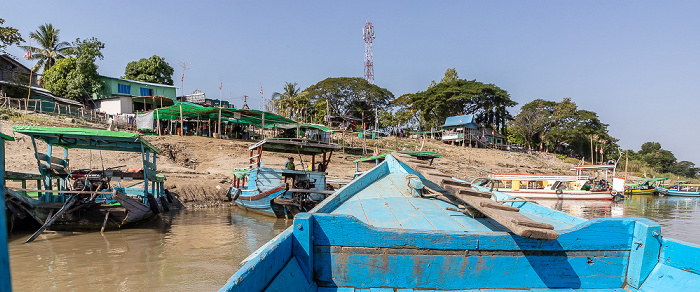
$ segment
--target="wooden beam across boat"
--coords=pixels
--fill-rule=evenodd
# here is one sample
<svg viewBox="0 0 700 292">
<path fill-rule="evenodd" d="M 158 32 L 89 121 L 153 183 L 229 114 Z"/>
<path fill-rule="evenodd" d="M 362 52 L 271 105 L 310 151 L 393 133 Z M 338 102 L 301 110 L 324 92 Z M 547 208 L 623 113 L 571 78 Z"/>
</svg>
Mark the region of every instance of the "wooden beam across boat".
<svg viewBox="0 0 700 292">
<path fill-rule="evenodd" d="M 424 167 L 424 162 L 407 155 L 394 153 L 395 158 L 413 169 L 426 179 L 443 188 L 446 191 L 437 191 L 445 195 L 452 196 L 455 200 L 461 202 L 464 207 L 457 209 L 471 215 L 474 213 L 474 209 L 497 222 L 512 232 L 522 237 L 541 240 L 556 240 L 559 235 L 554 229 L 552 225 L 535 221 L 534 220 L 519 213 L 520 209 L 516 207 L 504 205 L 491 199 L 491 193 L 474 189 L 470 184 L 459 182 L 447 177 L 450 177 L 436 169 L 432 169 Z"/>
<path fill-rule="evenodd" d="M 83 191 L 78 191 L 56 190 L 44 190 L 34 189 L 14 188 L 7 188 L 16 191 L 35 192 L 48 193 L 52 193 L 73 194 L 96 194 L 100 195 L 105 194 L 112 194 L 112 192 L 105 192 Z"/>
</svg>

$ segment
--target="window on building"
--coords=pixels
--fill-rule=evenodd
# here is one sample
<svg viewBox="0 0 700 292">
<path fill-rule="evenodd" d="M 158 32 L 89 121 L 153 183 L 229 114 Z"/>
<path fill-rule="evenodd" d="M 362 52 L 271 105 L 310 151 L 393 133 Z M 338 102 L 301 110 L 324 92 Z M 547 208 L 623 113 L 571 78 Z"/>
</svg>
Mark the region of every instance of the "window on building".
<svg viewBox="0 0 700 292">
<path fill-rule="evenodd" d="M 140 90 L 140 96 L 153 96 L 153 90 L 148 88 L 145 88 L 141 87 Z"/>
<path fill-rule="evenodd" d="M 130 85 L 120 84 L 118 84 L 118 93 L 127 94 L 131 94 L 130 91 Z"/>
</svg>

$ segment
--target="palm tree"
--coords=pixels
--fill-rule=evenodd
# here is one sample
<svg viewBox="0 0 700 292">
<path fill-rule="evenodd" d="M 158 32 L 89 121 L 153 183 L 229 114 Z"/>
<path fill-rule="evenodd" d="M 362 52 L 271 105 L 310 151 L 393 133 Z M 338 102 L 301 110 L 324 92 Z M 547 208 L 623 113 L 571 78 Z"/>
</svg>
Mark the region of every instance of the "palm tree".
<svg viewBox="0 0 700 292">
<path fill-rule="evenodd" d="M 70 43 L 64 41 L 62 42 L 59 41 L 59 35 L 60 29 L 54 28 L 52 24 L 43 24 L 45 25 L 40 25 L 38 30 L 29 34 L 30 38 L 38 42 L 39 47 L 29 46 L 19 46 L 23 49 L 31 52 L 29 60 L 38 60 L 31 70 L 36 71 L 43 66 L 43 70 L 44 72 L 53 66 L 56 61 L 64 58 L 73 52 L 73 48 Z"/>
<path fill-rule="evenodd" d="M 294 98 L 298 96 L 300 92 L 300 88 L 299 88 L 297 83 L 285 82 L 283 93 L 279 93 L 277 92 L 273 93 L 272 98 L 276 100 L 274 102 L 277 112 L 283 114 L 290 119 L 297 108 L 295 108 Z"/>
</svg>

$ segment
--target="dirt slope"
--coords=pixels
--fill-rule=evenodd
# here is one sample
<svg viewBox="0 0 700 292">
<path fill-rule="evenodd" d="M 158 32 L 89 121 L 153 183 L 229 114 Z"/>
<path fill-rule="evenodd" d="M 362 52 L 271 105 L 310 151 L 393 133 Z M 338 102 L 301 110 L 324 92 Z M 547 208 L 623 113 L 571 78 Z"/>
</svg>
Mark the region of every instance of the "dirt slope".
<svg viewBox="0 0 700 292">
<path fill-rule="evenodd" d="M 166 187 L 179 196 L 182 201 L 192 206 L 210 206 L 224 203 L 226 189 L 229 187 L 233 168 L 247 168 L 249 152 L 247 148 L 254 143 L 249 141 L 212 139 L 204 137 L 148 136 L 149 140 L 163 152 L 158 158 L 158 172 L 167 175 Z M 438 141 L 426 140 L 422 149 L 441 152 L 443 157 L 434 161 L 446 172 L 459 177 L 484 177 L 488 171 L 503 173 L 566 173 L 572 165 L 564 162 L 549 154 L 528 154 L 486 149 L 474 149 L 444 144 Z M 97 169 L 123 165 L 122 169 L 131 168 L 142 168 L 139 154 L 119 152 L 105 152 L 77 149 L 68 151 L 71 169 L 86 168 Z M 31 141 L 27 136 L 13 133 L 11 127 L 22 123 L 2 121 L 2 133 L 15 136 L 17 140 L 6 144 L 6 160 L 7 170 L 30 172 L 38 172 Z M 350 180 L 355 170 L 355 164 L 351 161 L 362 156 L 334 152 L 328 172 L 332 180 Z M 379 145 L 404 150 L 416 150 L 422 144 L 420 140 L 405 138 L 397 140 L 393 138 L 382 138 Z M 262 159 L 266 167 L 282 167 L 288 155 L 265 152 Z M 375 165 L 372 163 L 362 163 L 359 170 L 367 170 Z M 62 156 L 62 148 L 54 148 L 54 156 Z M 37 143 L 38 148 L 45 152 L 46 145 L 42 143 Z M 374 142 L 368 140 L 367 144 L 371 146 Z M 295 157 L 298 164 L 300 158 Z"/>
</svg>

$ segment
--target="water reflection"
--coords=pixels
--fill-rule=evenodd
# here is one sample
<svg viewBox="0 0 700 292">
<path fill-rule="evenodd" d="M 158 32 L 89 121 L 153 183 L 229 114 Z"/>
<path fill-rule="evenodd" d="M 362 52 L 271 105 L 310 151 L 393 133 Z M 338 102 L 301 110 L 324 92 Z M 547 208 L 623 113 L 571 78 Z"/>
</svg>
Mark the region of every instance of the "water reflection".
<svg viewBox="0 0 700 292">
<path fill-rule="evenodd" d="M 700 245 L 700 230 L 696 229 L 700 222 L 700 197 L 682 197 L 666 196 L 662 197 L 650 195 L 633 196 L 627 200 L 615 201 L 566 200 L 538 200 L 537 203 L 567 213 L 587 219 L 605 217 L 636 217 L 647 218 L 657 222 L 661 225 L 662 234 L 669 237 L 695 243 Z"/>
<path fill-rule="evenodd" d="M 238 264 L 252 252 L 285 229 L 291 222 L 248 213 L 235 208 L 218 208 L 212 209 L 185 210 L 165 215 L 158 219 L 134 228 L 103 233 L 55 234 L 43 235 L 32 244 L 22 244 L 30 234 L 14 234 L 10 239 L 10 249 L 13 286 L 16 291 L 41 290 L 62 291 L 90 291 L 95 290 L 118 291 L 167 291 L 218 290 L 238 268 Z"/>
</svg>

